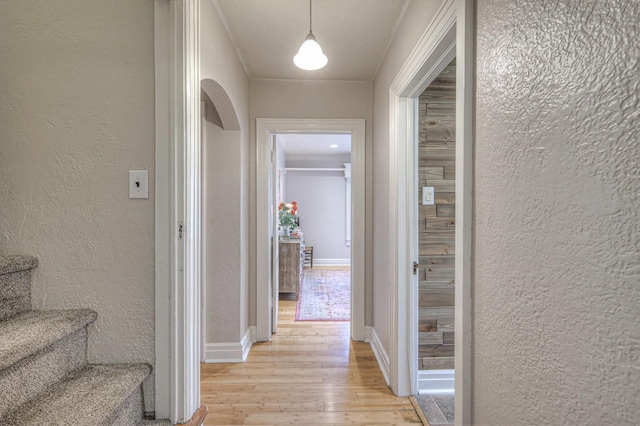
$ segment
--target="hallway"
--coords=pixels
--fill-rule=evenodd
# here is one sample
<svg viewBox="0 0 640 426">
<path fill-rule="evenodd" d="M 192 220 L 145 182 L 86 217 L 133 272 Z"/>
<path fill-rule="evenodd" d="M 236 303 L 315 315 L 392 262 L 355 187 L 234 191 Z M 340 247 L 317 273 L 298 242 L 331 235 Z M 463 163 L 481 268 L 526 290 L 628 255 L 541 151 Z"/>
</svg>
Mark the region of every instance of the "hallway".
<svg viewBox="0 0 640 426">
<path fill-rule="evenodd" d="M 201 402 L 210 408 L 205 425 L 234 424 L 305 424 L 421 424 L 409 398 L 396 398 L 386 385 L 369 344 L 349 341 L 349 322 L 294 322 L 296 302 L 280 300 L 278 333 L 269 342 L 255 343 L 245 364 L 203 364 L 201 371 Z"/>
</svg>

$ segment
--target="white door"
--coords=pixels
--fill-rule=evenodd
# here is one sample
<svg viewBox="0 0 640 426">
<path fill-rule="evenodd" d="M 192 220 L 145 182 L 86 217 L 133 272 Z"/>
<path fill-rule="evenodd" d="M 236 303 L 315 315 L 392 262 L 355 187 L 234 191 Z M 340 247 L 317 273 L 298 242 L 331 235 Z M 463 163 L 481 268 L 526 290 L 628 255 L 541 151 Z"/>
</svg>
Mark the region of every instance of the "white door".
<svg viewBox="0 0 640 426">
<path fill-rule="evenodd" d="M 270 204 L 269 219 L 269 235 L 271 243 L 271 323 L 271 334 L 276 333 L 277 329 L 279 290 L 279 272 L 278 268 L 279 264 L 279 257 L 277 208 L 277 200 L 278 180 L 276 162 L 276 136 L 274 133 L 271 137 L 271 145 L 269 189 Z"/>
</svg>

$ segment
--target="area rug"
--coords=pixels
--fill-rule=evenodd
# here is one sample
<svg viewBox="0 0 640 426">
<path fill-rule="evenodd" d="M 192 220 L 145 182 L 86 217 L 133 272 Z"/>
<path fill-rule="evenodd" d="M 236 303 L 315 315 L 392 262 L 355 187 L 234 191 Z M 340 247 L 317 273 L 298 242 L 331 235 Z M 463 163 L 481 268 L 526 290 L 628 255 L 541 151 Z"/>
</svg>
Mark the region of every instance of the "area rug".
<svg viewBox="0 0 640 426">
<path fill-rule="evenodd" d="M 296 311 L 296 321 L 350 321 L 350 269 L 304 269 L 302 281 Z"/>
</svg>

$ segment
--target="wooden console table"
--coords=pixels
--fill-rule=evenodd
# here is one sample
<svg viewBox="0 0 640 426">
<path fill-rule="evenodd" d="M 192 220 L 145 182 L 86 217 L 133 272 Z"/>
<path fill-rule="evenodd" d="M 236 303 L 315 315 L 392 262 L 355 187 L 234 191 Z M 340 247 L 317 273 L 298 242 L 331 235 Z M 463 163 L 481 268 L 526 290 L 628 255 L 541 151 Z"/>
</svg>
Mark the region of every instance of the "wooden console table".
<svg viewBox="0 0 640 426">
<path fill-rule="evenodd" d="M 302 270 L 304 257 L 304 240 L 299 238 L 292 238 L 288 240 L 281 239 L 279 242 L 279 293 L 295 293 L 297 301 L 302 274 Z"/>
</svg>

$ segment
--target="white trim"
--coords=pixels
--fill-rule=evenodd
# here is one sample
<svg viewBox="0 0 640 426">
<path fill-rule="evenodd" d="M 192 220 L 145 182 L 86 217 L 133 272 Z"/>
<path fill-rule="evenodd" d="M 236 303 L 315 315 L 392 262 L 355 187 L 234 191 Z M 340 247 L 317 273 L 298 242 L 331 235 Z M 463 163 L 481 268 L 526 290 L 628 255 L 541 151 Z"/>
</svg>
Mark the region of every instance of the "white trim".
<svg viewBox="0 0 640 426">
<path fill-rule="evenodd" d="M 156 0 L 154 5 L 155 19 L 156 127 L 155 286 L 156 299 L 155 310 L 155 352 L 156 414 L 162 418 L 170 418 L 175 424 L 189 419 L 200 403 L 200 293 L 201 266 L 200 227 L 201 218 L 200 203 L 201 191 L 200 148 L 199 7 L 199 0 L 187 0 L 180 2 Z M 181 241 L 177 237 L 178 222 L 185 225 L 184 237 Z"/>
<path fill-rule="evenodd" d="M 311 171 L 318 172 L 316 171 L 327 172 L 344 172 L 346 168 L 293 168 L 289 167 L 291 168 L 285 168 L 285 173 L 288 171 L 297 171 L 302 172 Z"/>
<path fill-rule="evenodd" d="M 248 328 L 240 342 L 210 343 L 205 344 L 205 363 L 242 363 L 246 361 L 249 352 L 252 345 L 251 332 L 250 328 Z"/>
<path fill-rule="evenodd" d="M 202 279 L 201 286 L 201 294 L 200 321 L 201 329 L 200 338 L 201 345 L 200 358 L 200 362 L 205 362 L 206 356 L 207 324 L 206 316 L 207 312 L 207 290 L 206 282 L 207 270 L 207 262 L 206 245 L 202 243 L 201 262 L 202 267 L 201 274 Z M 201 100 L 201 141 L 206 141 L 206 102 Z M 202 236 L 207 235 L 207 230 L 206 221 L 202 221 L 201 224 Z M 205 212 L 205 208 L 202 204 L 202 215 L 204 218 Z M 206 180 L 206 175 L 202 177 Z M 205 172 L 203 169 L 202 171 L 203 175 Z"/>
<path fill-rule="evenodd" d="M 411 173 L 411 177 L 407 182 L 407 208 L 407 212 L 409 244 L 408 251 L 409 259 L 419 263 L 419 234 L 418 225 L 419 219 L 418 194 L 418 175 L 419 143 L 412 143 L 407 147 L 406 154 L 407 173 Z M 410 284 L 406 301 L 407 311 L 406 319 L 409 325 L 409 336 L 407 346 L 410 356 L 408 360 L 410 390 L 413 395 L 418 388 L 418 375 L 412 373 L 418 371 L 418 344 L 419 304 L 420 297 L 419 288 L 419 275 L 410 273 Z M 419 105 L 418 98 L 413 98 L 412 102 L 408 103 L 409 108 L 408 113 L 413 115 L 407 117 L 412 124 L 409 128 L 409 141 L 419 141 Z"/>
<path fill-rule="evenodd" d="M 170 335 L 171 322 L 170 305 L 171 278 L 174 274 L 171 262 L 171 243 L 175 238 L 175 230 L 172 225 L 171 202 L 171 165 L 173 156 L 170 147 L 170 119 L 171 87 L 169 70 L 170 66 L 170 40 L 171 26 L 169 2 L 165 0 L 156 0 L 154 4 L 155 84 L 156 99 L 155 114 L 156 137 L 155 150 L 155 298 L 155 352 L 156 356 L 154 368 L 155 394 L 155 411 L 158 418 L 169 418 L 171 414 L 171 380 L 170 357 L 171 348 Z"/>
<path fill-rule="evenodd" d="M 279 314 L 279 257 L 280 253 L 279 246 L 279 227 L 278 220 L 279 214 L 277 213 L 278 207 L 278 198 L 282 193 L 278 194 L 278 146 L 277 135 L 272 134 L 270 144 L 270 178 L 267 185 L 270 189 L 270 204 L 268 215 L 270 226 L 268 239 L 271 250 L 271 281 L 271 294 L 269 302 L 269 306 L 271 315 L 270 328 L 273 334 L 277 331 L 277 327 Z M 280 182 L 281 188 L 285 186 L 285 182 Z"/>
<path fill-rule="evenodd" d="M 319 266 L 350 266 L 351 262 L 350 258 L 334 258 L 336 259 L 328 258 L 314 258 L 313 263 L 314 267 Z"/>
<path fill-rule="evenodd" d="M 346 246 L 351 247 L 351 199 L 352 195 L 351 184 L 351 163 L 343 163 L 344 167 L 345 183 L 345 225 L 346 223 L 345 242 Z"/>
<path fill-rule="evenodd" d="M 414 301 L 410 297 L 415 280 L 411 274 L 412 253 L 410 241 L 412 224 L 411 219 L 412 205 L 408 203 L 411 197 L 412 179 L 408 179 L 407 174 L 414 175 L 407 159 L 411 147 L 410 138 L 411 132 L 408 125 L 413 114 L 411 108 L 416 102 L 408 98 L 400 98 L 390 92 L 390 110 L 392 126 L 390 141 L 390 171 L 389 254 L 391 285 L 389 302 L 390 322 L 390 388 L 399 396 L 415 394 L 416 390 L 413 386 L 410 361 L 417 353 L 417 346 L 413 349 L 413 333 L 417 338 L 417 326 L 411 322 Z M 417 379 L 417 368 L 415 375 Z"/>
<path fill-rule="evenodd" d="M 415 99 L 450 61 L 455 56 L 457 61 L 456 120 L 456 264 L 455 271 L 456 293 L 455 322 L 456 339 L 455 356 L 456 378 L 455 425 L 472 424 L 471 407 L 472 376 L 471 367 L 471 260 L 473 113 L 473 33 L 474 29 L 473 0 L 446 0 L 441 7 L 401 69 L 390 88 L 390 204 L 389 219 L 390 241 L 389 248 L 391 283 L 390 312 L 391 331 L 390 350 L 391 388 L 400 396 L 417 393 L 417 362 L 412 361 L 417 351 L 417 326 L 416 279 L 411 276 L 412 263 L 416 258 L 416 224 L 414 208 L 417 204 L 413 167 L 406 167 L 416 162 L 413 138 L 416 131 L 417 103 Z"/>
<path fill-rule="evenodd" d="M 243 355 L 243 350 L 241 342 L 231 342 L 227 343 L 205 343 L 205 356 L 204 363 L 240 363 L 244 362 Z"/>
<path fill-rule="evenodd" d="M 268 211 L 269 213 L 268 179 L 270 171 L 270 160 L 269 135 L 276 133 L 293 133 L 352 134 L 351 162 L 352 166 L 352 210 L 351 281 L 352 285 L 351 304 L 351 339 L 362 342 L 365 337 L 365 243 L 364 212 L 365 174 L 365 119 L 280 119 L 258 118 L 256 124 L 256 215 L 257 219 L 256 228 L 257 247 L 256 268 L 257 284 L 256 307 L 257 319 L 256 326 L 257 332 L 256 341 L 268 341 L 271 335 L 269 296 L 269 281 L 265 282 L 265 277 L 269 277 L 269 267 L 270 257 Z"/>
<path fill-rule="evenodd" d="M 475 0 L 458 0 L 458 22 L 462 24 L 457 26 L 457 50 L 456 133 L 457 137 L 456 150 L 456 223 L 455 290 L 455 346 L 454 367 L 456 372 L 455 389 L 455 425 L 473 424 L 472 400 L 473 384 L 472 343 L 472 286 L 473 248 L 472 244 L 473 234 L 473 184 L 474 165 L 473 156 L 475 135 L 474 131 L 475 101 Z"/>
<path fill-rule="evenodd" d="M 371 327 L 367 327 L 367 334 L 371 333 L 370 334 L 370 345 L 378 363 L 380 369 L 384 377 L 388 386 L 390 383 L 390 366 L 389 357 L 384 348 L 374 328 Z"/>
<path fill-rule="evenodd" d="M 173 368 L 176 373 L 176 390 L 182 390 L 182 394 L 176 392 L 176 408 L 175 417 L 180 421 L 187 421 L 200 405 L 200 337 L 201 235 L 201 141 L 200 125 L 201 121 L 200 102 L 200 25 L 199 0 L 184 0 L 181 6 L 175 5 L 176 9 L 181 9 L 183 24 L 181 37 L 183 45 L 182 56 L 183 63 L 178 65 L 181 73 L 176 73 L 177 81 L 183 85 L 177 91 L 183 102 L 175 103 L 176 113 L 182 116 L 175 121 L 182 122 L 181 134 L 178 138 L 176 146 L 182 150 L 182 164 L 176 168 L 184 167 L 176 176 L 176 184 L 183 186 L 177 193 L 184 191 L 182 197 L 176 198 L 176 210 L 183 210 L 184 230 L 183 244 L 178 243 L 176 263 L 180 264 L 180 248 L 182 244 L 184 256 L 183 262 L 182 284 L 177 279 L 174 289 L 175 334 L 172 351 L 176 355 Z"/>
<path fill-rule="evenodd" d="M 242 358 L 243 362 L 245 362 L 248 356 L 253 343 L 252 336 L 252 331 L 250 327 L 248 327 L 241 341 L 242 353 Z"/>
<path fill-rule="evenodd" d="M 373 327 L 370 326 L 366 326 L 365 329 L 365 342 L 370 343 L 372 339 Z"/>
<path fill-rule="evenodd" d="M 447 370 L 422 370 L 418 372 L 418 394 L 422 395 L 427 394 L 454 394 L 455 380 L 455 371 L 451 369 Z"/>
<path fill-rule="evenodd" d="M 456 33 L 450 30 L 455 29 L 458 9 L 457 3 L 461 0 L 445 0 L 437 12 L 436 15 L 424 33 L 398 73 L 391 86 L 392 92 L 397 96 L 408 98 L 419 96 L 448 63 L 442 64 L 445 57 L 449 56 L 450 60 L 455 56 L 455 49 Z"/>
</svg>

